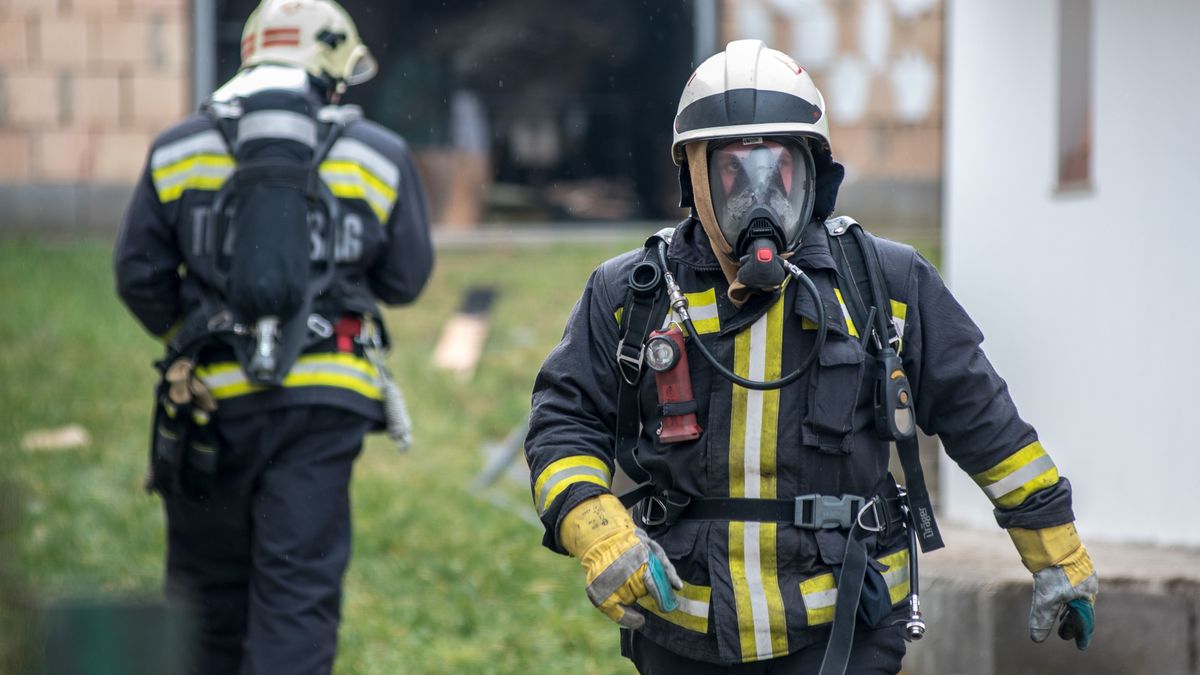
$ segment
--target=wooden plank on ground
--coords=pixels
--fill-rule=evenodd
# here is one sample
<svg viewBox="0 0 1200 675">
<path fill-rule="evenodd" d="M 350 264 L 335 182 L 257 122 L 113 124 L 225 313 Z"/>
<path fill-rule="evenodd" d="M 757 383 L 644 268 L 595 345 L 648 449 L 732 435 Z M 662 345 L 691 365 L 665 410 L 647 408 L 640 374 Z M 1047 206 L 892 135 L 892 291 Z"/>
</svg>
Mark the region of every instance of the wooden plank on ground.
<svg viewBox="0 0 1200 675">
<path fill-rule="evenodd" d="M 490 312 L 496 293 L 493 287 L 478 286 L 469 288 L 459 311 L 445 324 L 434 353 L 433 360 L 435 367 L 449 371 L 462 380 L 469 380 L 474 373 L 481 356 L 490 321 Z"/>
</svg>

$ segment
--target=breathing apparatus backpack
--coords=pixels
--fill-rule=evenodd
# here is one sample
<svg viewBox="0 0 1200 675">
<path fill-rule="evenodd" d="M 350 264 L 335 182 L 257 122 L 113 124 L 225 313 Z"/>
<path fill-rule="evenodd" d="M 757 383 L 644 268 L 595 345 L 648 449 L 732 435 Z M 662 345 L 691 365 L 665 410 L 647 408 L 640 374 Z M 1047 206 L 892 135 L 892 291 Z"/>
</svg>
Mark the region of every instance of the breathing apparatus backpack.
<svg viewBox="0 0 1200 675">
<path fill-rule="evenodd" d="M 252 384 L 273 386 L 280 385 L 302 351 L 316 341 L 328 337 L 327 330 L 312 330 L 313 301 L 330 287 L 335 269 L 335 233 L 340 214 L 338 201 L 320 178 L 318 167 L 343 128 L 340 121 L 325 123 L 319 118 L 322 102 L 306 81 L 302 87 L 286 86 L 260 88 L 232 100 L 206 106 L 236 162 L 236 169 L 218 192 L 209 216 L 209 226 L 223 243 L 205 277 L 215 297 L 206 298 L 208 316 L 222 318 L 213 323 L 224 324 L 241 368 Z M 323 260 L 310 260 L 314 224 L 325 239 Z"/>
</svg>

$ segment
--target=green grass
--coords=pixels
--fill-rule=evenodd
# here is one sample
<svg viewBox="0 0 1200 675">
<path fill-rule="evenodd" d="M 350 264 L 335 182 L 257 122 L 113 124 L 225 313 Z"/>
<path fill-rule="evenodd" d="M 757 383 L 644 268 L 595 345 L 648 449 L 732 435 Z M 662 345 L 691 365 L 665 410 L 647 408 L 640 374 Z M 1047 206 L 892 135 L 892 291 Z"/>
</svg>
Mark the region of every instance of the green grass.
<svg viewBox="0 0 1200 675">
<path fill-rule="evenodd" d="M 416 426 L 416 443 L 410 454 L 399 456 L 383 437 L 372 437 L 356 468 L 352 487 L 355 523 L 354 551 L 347 582 L 337 673 L 626 673 L 632 669 L 618 654 L 616 628 L 589 605 L 577 563 L 540 548 L 540 530 L 469 488 L 482 463 L 481 445 L 504 437 L 526 414 L 533 375 L 553 344 L 589 272 L 602 260 L 638 244 L 635 238 L 624 244 L 443 252 L 426 294 L 415 306 L 388 313 L 388 324 L 398 348 L 390 360 L 407 395 Z M 142 332 L 113 295 L 109 242 L 89 241 L 65 244 L 8 240 L 0 244 L 0 338 L 5 346 L 0 366 L 0 459 L 4 464 L 0 522 L 5 506 L 18 517 L 0 525 L 9 536 L 0 570 L 0 606 L 14 585 L 36 600 L 157 597 L 161 581 L 164 525 L 158 500 L 142 491 L 157 342 Z M 499 292 L 482 363 L 470 382 L 451 380 L 428 365 L 441 326 L 457 307 L 465 287 L 492 284 Z M 58 451 L 23 452 L 19 441 L 28 430 L 81 423 L 93 439 L 87 447 Z M 527 485 L 497 484 L 502 497 L 531 510 Z M 20 632 L 0 632 L 0 658 L 20 639 Z M 0 629 L 22 625 L 0 607 Z"/>
</svg>

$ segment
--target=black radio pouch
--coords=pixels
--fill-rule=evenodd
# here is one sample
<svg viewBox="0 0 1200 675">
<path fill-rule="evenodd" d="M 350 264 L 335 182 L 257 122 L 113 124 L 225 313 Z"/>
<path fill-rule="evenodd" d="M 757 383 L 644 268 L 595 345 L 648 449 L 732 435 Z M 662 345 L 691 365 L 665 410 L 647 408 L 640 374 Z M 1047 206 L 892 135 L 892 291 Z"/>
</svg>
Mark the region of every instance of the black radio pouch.
<svg viewBox="0 0 1200 675">
<path fill-rule="evenodd" d="M 145 485 L 146 491 L 155 492 L 165 497 L 181 495 L 196 498 L 206 496 L 217 468 L 218 450 L 218 439 L 208 414 L 196 408 L 190 403 L 176 403 L 170 400 L 168 383 L 164 379 L 157 385 L 151 435 L 149 469 Z"/>
</svg>

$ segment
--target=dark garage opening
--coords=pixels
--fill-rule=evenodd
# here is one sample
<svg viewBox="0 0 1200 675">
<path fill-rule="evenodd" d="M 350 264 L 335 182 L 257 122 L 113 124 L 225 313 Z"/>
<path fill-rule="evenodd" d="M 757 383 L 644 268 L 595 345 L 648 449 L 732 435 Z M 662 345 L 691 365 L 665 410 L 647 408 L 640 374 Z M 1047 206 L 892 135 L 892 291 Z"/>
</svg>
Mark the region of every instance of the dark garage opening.
<svg viewBox="0 0 1200 675">
<path fill-rule="evenodd" d="M 649 0 L 445 0 L 441 2 L 347 0 L 341 4 L 353 15 L 363 38 L 380 63 L 380 73 L 368 84 L 352 88 L 344 102 L 362 105 L 369 117 L 401 133 L 413 148 L 437 221 L 458 227 L 498 221 L 562 222 L 673 218 L 678 216 L 676 172 L 669 155 L 671 125 L 679 93 L 692 68 L 693 3 L 660 3 Z M 218 0 L 218 83 L 236 72 L 241 25 L 257 2 L 253 0 Z"/>
</svg>

